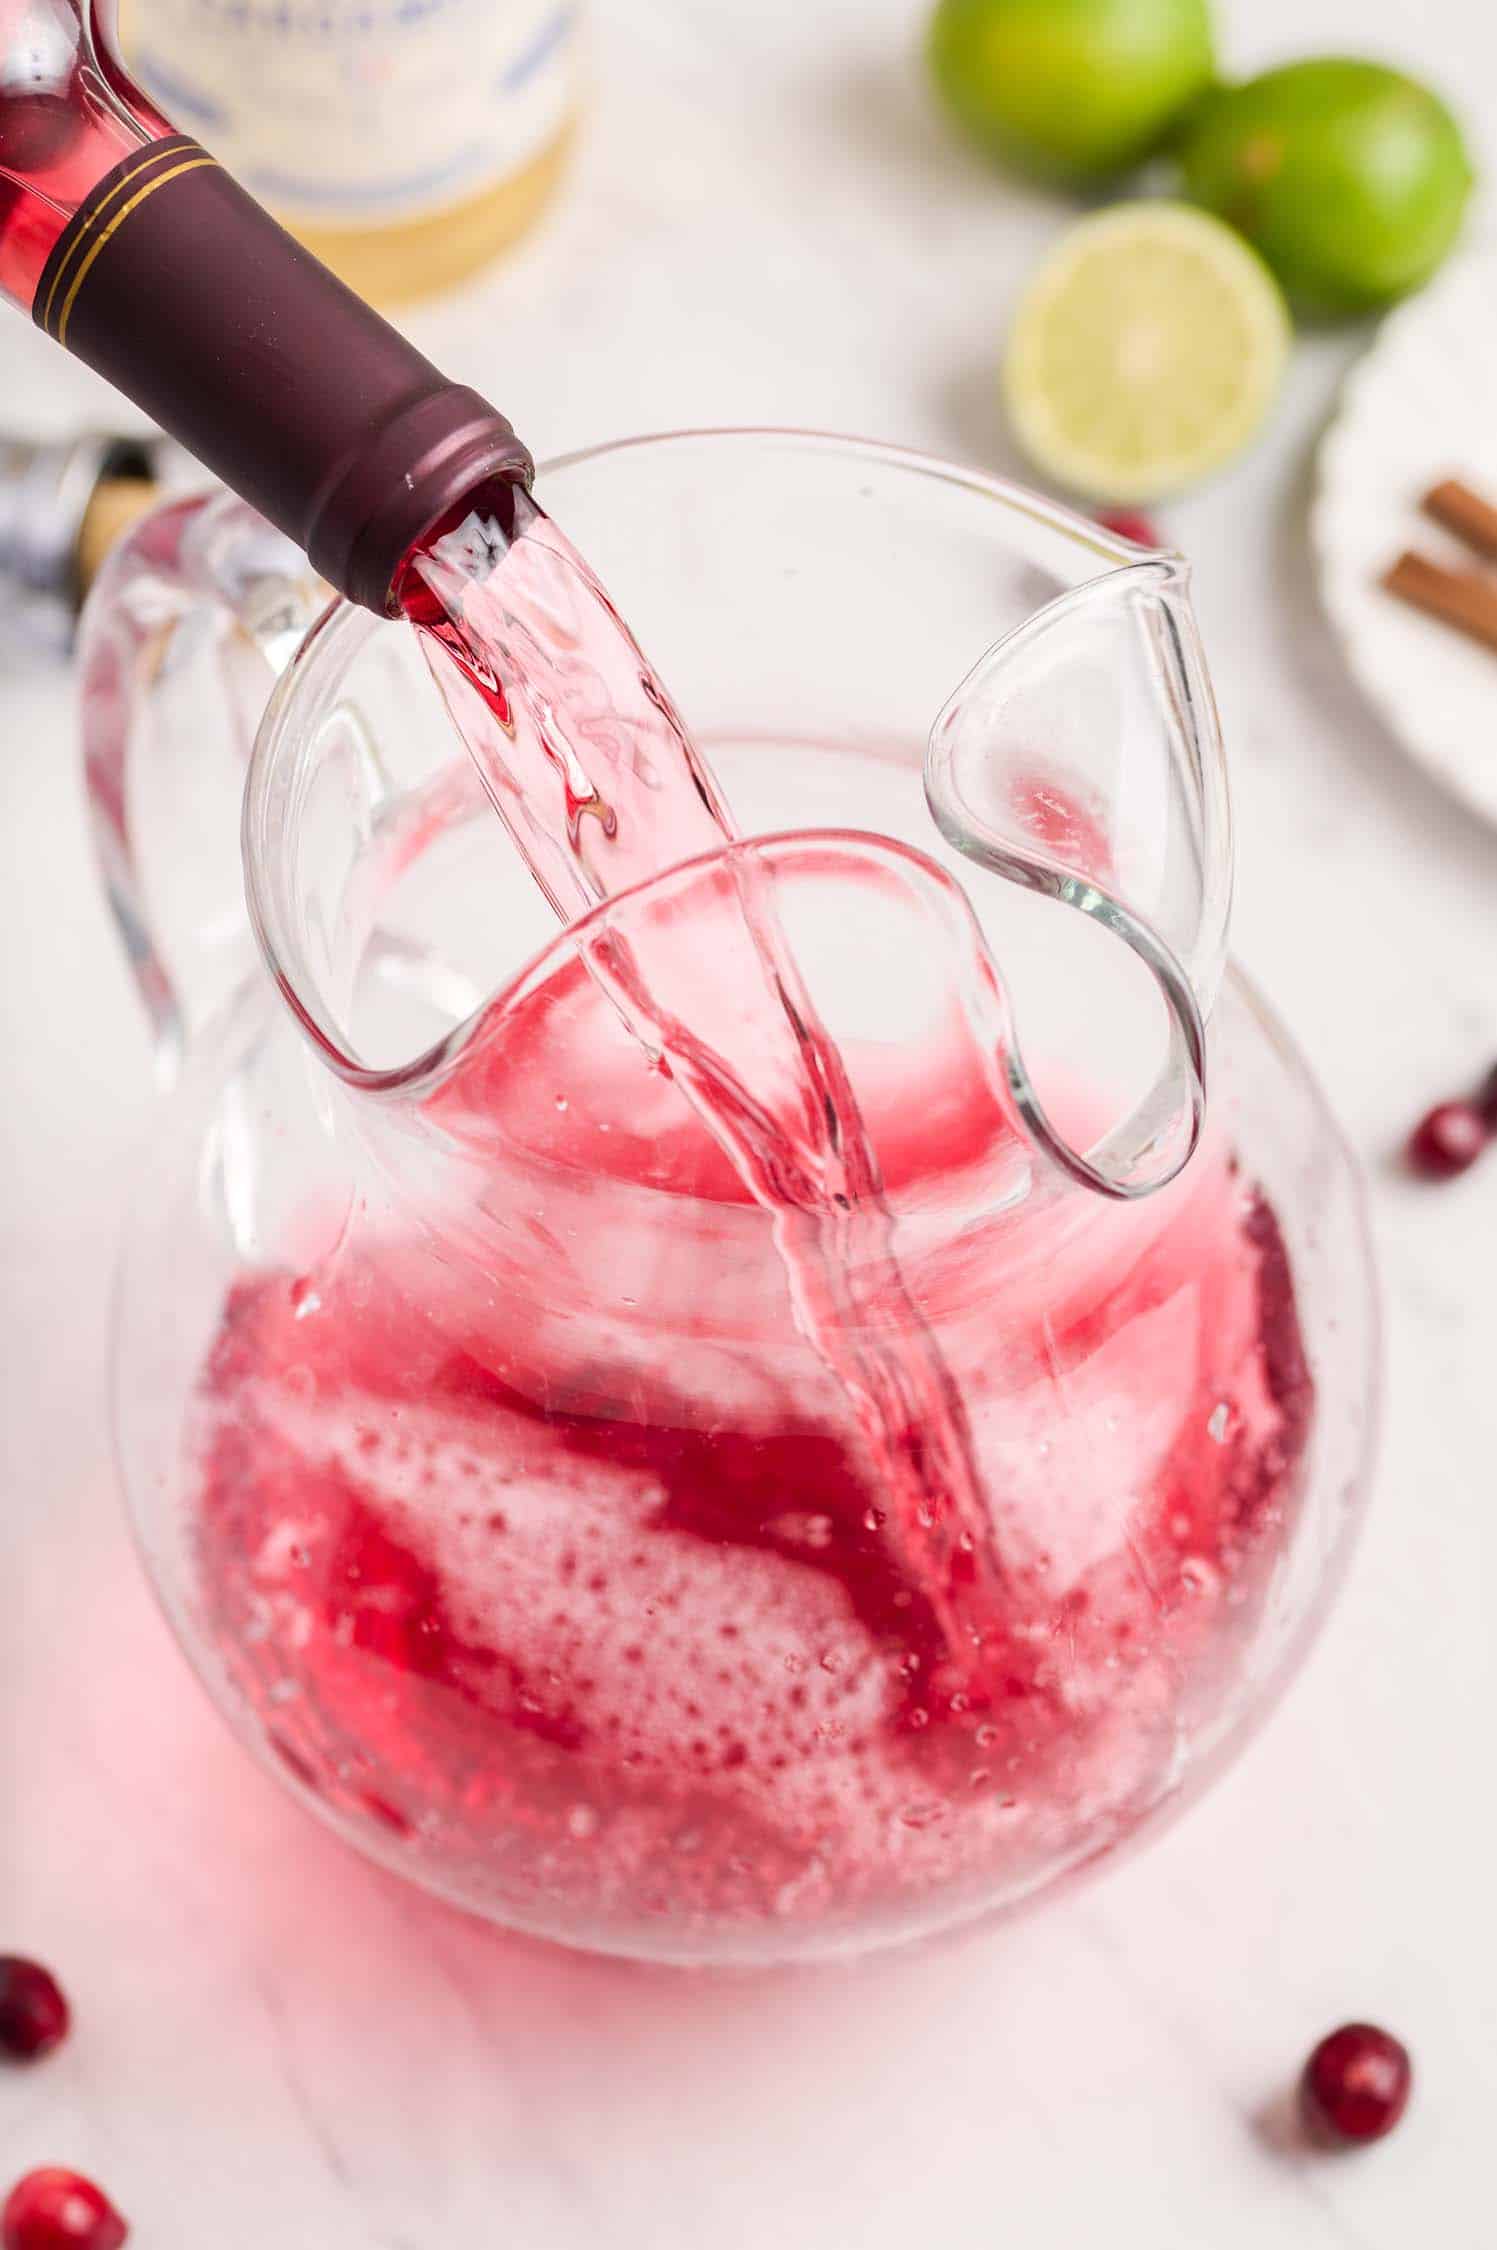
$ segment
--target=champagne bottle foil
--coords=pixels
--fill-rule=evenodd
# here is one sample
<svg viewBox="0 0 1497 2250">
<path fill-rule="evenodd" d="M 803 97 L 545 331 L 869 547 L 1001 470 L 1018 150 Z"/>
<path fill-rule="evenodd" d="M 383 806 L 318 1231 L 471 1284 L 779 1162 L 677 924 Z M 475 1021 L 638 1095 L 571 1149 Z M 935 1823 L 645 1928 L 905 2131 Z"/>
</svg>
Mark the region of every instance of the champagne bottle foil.
<svg viewBox="0 0 1497 2250">
<path fill-rule="evenodd" d="M 6 644 L 26 652 L 55 657 L 71 648 L 82 593 L 78 547 L 85 517 L 100 483 L 108 477 L 153 478 L 159 473 L 161 448 L 150 440 L 89 433 L 60 440 L 0 439 L 0 604 Z"/>
</svg>

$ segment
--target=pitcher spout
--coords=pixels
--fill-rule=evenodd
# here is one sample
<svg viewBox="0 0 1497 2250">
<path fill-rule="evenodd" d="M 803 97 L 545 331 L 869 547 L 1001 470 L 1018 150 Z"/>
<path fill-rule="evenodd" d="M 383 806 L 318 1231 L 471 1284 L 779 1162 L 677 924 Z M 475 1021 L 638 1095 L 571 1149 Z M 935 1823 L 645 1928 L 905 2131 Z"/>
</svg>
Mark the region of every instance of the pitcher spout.
<svg viewBox="0 0 1497 2250">
<path fill-rule="evenodd" d="M 962 856 L 1020 892 L 1068 907 L 1113 944 L 1080 949 L 1057 928 L 1050 942 L 1076 959 L 1047 965 L 1045 1012 L 1068 1011 L 1086 1047 L 1087 1074 L 1119 1089 L 1112 1121 L 1089 1147 L 1059 1129 L 1015 1038 L 1008 1053 L 1012 1094 L 1035 1142 L 1062 1171 L 1105 1196 L 1132 1198 L 1154 1192 L 1178 1176 L 1199 1142 L 1205 1111 L 1208 1024 L 1224 964 L 1231 888 L 1230 814 L 1219 724 L 1190 599 L 1188 565 L 1176 554 L 1135 561 L 1066 592 L 995 644 L 957 687 L 931 730 L 924 769 L 925 801 L 942 836 Z M 1024 978 L 1013 976 L 1019 1029 L 1026 1021 Z"/>
</svg>

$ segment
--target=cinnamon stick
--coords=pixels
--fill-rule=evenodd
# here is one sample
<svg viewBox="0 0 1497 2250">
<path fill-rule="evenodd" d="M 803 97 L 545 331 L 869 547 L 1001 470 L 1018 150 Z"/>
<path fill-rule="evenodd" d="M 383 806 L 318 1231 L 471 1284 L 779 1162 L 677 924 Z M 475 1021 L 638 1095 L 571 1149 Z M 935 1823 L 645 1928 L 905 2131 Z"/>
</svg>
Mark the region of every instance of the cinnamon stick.
<svg viewBox="0 0 1497 2250">
<path fill-rule="evenodd" d="M 1382 584 L 1395 597 L 1497 650 L 1497 579 L 1475 569 L 1452 570 L 1415 551 L 1406 551 L 1383 577 Z"/>
<path fill-rule="evenodd" d="M 1424 512 L 1434 521 L 1460 539 L 1477 554 L 1487 560 L 1497 560 L 1497 507 L 1459 479 L 1449 478 L 1438 483 L 1425 494 L 1421 504 Z"/>
</svg>

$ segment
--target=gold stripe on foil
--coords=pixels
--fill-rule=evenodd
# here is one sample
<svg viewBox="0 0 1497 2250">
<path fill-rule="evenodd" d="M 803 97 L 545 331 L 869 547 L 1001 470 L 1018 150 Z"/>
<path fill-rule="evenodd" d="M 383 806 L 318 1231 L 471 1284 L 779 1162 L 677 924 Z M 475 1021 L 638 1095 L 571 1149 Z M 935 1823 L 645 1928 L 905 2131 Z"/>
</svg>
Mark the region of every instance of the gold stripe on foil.
<svg viewBox="0 0 1497 2250">
<path fill-rule="evenodd" d="M 80 289 L 95 260 L 131 213 L 160 188 L 174 179 L 197 169 L 213 165 L 216 159 L 206 154 L 200 154 L 156 175 L 123 206 L 96 237 L 73 278 L 59 316 L 56 336 L 59 343 L 65 345 L 69 319 Z"/>
<path fill-rule="evenodd" d="M 52 277 L 46 301 L 41 311 L 40 324 L 50 334 L 53 306 L 70 267 L 101 216 L 157 161 L 180 154 L 185 143 L 180 138 L 171 143 L 151 142 L 122 161 L 126 168 L 92 208 L 85 203 L 62 238 L 62 253 Z"/>
<path fill-rule="evenodd" d="M 52 334 L 51 321 L 56 299 L 79 255 L 106 212 L 156 163 L 183 156 L 196 145 L 184 135 L 167 142 L 152 142 L 139 152 L 139 161 L 132 163 L 92 208 L 85 208 L 69 239 L 51 281 L 41 320 L 42 327 Z"/>
</svg>

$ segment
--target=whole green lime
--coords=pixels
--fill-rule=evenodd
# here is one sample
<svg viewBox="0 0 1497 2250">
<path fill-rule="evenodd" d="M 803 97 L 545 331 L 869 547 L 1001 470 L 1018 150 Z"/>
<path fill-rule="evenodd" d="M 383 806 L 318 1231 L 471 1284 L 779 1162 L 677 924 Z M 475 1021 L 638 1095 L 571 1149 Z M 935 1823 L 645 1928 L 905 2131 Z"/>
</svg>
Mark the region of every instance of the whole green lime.
<svg viewBox="0 0 1497 2250">
<path fill-rule="evenodd" d="M 1084 181 L 1125 171 L 1148 157 L 1213 77 L 1213 50 L 1207 0 L 939 0 L 928 31 L 928 59 L 937 87 L 958 119 L 990 152 L 1039 176 Z"/>
<path fill-rule="evenodd" d="M 1375 63 L 1321 58 L 1284 66 L 1243 84 L 1213 91 L 1190 121 L 1180 149 L 1185 181 L 1191 197 L 1234 225 L 1257 247 L 1295 301 L 1310 311 L 1333 313 L 1371 309 L 1395 300 L 1428 280 L 1457 238 L 1473 181 L 1473 169 L 1455 119 L 1435 93 L 1405 75 Z"/>
</svg>

